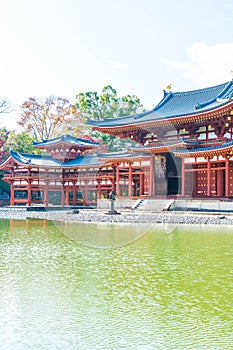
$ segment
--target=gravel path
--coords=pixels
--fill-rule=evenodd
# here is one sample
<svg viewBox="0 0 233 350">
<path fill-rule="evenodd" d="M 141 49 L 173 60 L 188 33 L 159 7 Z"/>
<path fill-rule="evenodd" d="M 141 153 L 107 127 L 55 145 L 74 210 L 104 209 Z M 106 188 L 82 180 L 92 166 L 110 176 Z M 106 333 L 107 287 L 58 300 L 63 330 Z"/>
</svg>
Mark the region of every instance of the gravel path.
<svg viewBox="0 0 233 350">
<path fill-rule="evenodd" d="M 9 218 L 23 220 L 28 218 L 43 219 L 58 221 L 81 222 L 106 223 L 161 223 L 184 224 L 194 224 L 233 225 L 233 214 L 228 214 L 220 213 L 222 214 L 210 213 L 206 214 L 200 213 L 182 212 L 164 212 L 160 213 L 150 212 L 143 212 L 135 211 L 133 212 L 123 211 L 118 215 L 108 215 L 105 211 L 91 210 L 82 210 L 78 213 L 71 211 L 48 211 L 40 212 L 32 211 L 32 212 L 21 209 L 11 208 L 13 209 L 0 208 L 0 218 Z"/>
</svg>

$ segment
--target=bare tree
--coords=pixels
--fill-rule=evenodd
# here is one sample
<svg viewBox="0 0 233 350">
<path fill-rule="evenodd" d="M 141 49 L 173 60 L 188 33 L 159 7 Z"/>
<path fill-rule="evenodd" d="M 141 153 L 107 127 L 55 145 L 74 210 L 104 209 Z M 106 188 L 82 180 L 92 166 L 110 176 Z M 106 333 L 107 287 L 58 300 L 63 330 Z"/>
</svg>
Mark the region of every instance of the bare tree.
<svg viewBox="0 0 233 350">
<path fill-rule="evenodd" d="M 0 113 L 8 113 L 12 112 L 12 107 L 9 101 L 5 99 L 1 99 L 0 102 Z"/>
<path fill-rule="evenodd" d="M 71 117 L 75 118 L 79 115 L 76 109 L 66 98 L 50 96 L 44 100 L 35 97 L 31 97 L 21 105 L 21 118 L 17 123 L 22 126 L 26 132 L 30 134 L 35 141 L 40 141 L 43 139 L 49 139 L 61 135 L 66 129 L 69 121 Z"/>
</svg>

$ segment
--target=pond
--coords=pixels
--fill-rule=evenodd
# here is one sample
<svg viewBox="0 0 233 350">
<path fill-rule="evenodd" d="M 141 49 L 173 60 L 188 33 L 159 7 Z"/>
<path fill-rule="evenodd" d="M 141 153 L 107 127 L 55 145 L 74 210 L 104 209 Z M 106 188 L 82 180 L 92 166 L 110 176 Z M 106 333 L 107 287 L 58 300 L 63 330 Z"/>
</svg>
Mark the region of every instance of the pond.
<svg viewBox="0 0 233 350">
<path fill-rule="evenodd" d="M 42 220 L 0 220 L 0 349 L 13 350 L 44 350 L 125 349 L 129 350 L 160 349 L 232 349 L 233 337 L 232 291 L 233 287 L 233 229 L 219 226 L 205 227 L 178 227 L 169 233 L 162 225 L 148 228 L 139 225 L 58 224 Z"/>
</svg>

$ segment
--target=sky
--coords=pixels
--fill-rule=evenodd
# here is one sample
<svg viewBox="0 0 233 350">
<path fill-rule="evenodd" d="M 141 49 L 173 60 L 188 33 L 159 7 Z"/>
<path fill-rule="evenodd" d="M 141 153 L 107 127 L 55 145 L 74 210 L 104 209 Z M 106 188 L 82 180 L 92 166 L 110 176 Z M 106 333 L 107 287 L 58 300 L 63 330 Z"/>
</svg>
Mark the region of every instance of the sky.
<svg viewBox="0 0 233 350">
<path fill-rule="evenodd" d="M 1 117 L 0 127 L 6 126 L 10 130 L 20 130 L 16 123 L 20 116 L 20 105 L 30 97 L 44 98 L 51 95 L 65 97 L 73 103 L 78 92 L 100 91 L 104 86 L 109 84 L 117 90 L 119 96 L 134 94 L 138 96 L 146 109 L 151 109 L 163 98 L 163 90 L 168 84 L 172 84 L 172 91 L 185 91 L 220 84 L 232 79 L 233 61 L 233 31 L 232 27 L 233 9 L 233 0 L 80 0 L 0 0 L 1 7 L 0 16 L 0 41 L 1 45 L 0 64 L 0 98 L 7 98 L 14 106 L 14 112 Z"/>
</svg>

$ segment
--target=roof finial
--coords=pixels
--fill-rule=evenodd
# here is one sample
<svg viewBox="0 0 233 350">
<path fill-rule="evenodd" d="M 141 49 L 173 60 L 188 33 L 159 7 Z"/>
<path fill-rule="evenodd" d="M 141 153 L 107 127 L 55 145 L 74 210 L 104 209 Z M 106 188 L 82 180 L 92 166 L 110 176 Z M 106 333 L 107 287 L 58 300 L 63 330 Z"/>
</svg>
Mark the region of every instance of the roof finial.
<svg viewBox="0 0 233 350">
<path fill-rule="evenodd" d="M 171 86 L 172 86 L 171 82 L 169 85 L 167 85 L 166 89 L 169 93 L 171 90 Z"/>
</svg>

